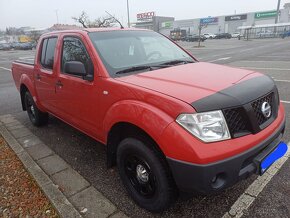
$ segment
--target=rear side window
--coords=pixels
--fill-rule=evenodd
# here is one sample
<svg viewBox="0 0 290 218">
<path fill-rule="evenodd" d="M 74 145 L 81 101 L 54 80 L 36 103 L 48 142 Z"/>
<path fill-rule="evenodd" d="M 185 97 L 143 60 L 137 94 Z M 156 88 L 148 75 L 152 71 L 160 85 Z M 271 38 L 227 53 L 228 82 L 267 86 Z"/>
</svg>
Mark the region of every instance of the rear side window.
<svg viewBox="0 0 290 218">
<path fill-rule="evenodd" d="M 42 46 L 41 60 L 40 58 L 41 64 L 42 66 L 48 69 L 53 69 L 54 58 L 54 54 L 57 41 L 57 38 L 53 37 L 55 38 L 50 38 L 44 39 Z"/>
<path fill-rule="evenodd" d="M 48 39 L 45 39 L 43 42 L 42 46 L 41 61 L 42 66 L 43 65 L 45 61 L 45 55 L 47 44 Z"/>
</svg>

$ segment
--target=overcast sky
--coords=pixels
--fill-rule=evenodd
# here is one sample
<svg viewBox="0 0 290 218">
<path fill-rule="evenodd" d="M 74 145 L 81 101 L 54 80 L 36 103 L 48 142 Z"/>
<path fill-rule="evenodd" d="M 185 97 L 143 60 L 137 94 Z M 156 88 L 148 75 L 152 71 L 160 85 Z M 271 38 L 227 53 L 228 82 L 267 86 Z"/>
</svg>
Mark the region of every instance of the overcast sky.
<svg viewBox="0 0 290 218">
<path fill-rule="evenodd" d="M 79 15 L 82 11 L 86 11 L 91 19 L 105 15 L 106 10 L 117 17 L 122 23 L 127 24 L 127 19 L 126 0 L 40 0 L 0 0 L 0 29 L 4 29 L 8 26 L 20 27 L 25 26 L 29 26 L 37 28 L 43 28 L 52 26 L 53 24 L 57 22 L 56 14 L 56 10 L 59 18 L 59 23 L 70 24 L 74 24 L 74 21 L 70 17 Z M 130 8 L 130 18 L 132 22 L 136 21 L 136 13 L 155 11 L 158 16 L 172 16 L 178 19 L 186 19 L 222 15 L 230 15 L 236 12 L 237 14 L 247 12 L 270 10 L 277 8 L 277 0 L 175 0 L 171 1 L 167 0 L 129 0 Z M 284 3 L 289 2 L 290 0 L 281 0 L 281 8 L 283 8 Z"/>
</svg>

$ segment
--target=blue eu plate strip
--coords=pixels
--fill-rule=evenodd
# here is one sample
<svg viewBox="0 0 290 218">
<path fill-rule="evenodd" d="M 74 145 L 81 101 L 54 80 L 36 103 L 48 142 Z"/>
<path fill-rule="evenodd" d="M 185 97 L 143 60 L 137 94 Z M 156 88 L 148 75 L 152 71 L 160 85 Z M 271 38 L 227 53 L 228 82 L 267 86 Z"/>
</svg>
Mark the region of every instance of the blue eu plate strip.
<svg viewBox="0 0 290 218">
<path fill-rule="evenodd" d="M 261 171 L 262 173 L 270 167 L 273 163 L 279 159 L 284 156 L 288 149 L 287 143 L 281 142 L 279 144 L 273 152 L 271 153 L 262 161 L 261 166 Z"/>
</svg>

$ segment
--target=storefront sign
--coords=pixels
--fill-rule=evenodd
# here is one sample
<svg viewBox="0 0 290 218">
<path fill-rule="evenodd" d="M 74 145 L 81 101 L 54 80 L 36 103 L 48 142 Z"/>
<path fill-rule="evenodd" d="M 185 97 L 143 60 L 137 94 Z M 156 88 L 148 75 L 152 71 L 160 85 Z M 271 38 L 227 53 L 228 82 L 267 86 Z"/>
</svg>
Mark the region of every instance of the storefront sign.
<svg viewBox="0 0 290 218">
<path fill-rule="evenodd" d="M 205 24 L 214 24 L 218 23 L 218 17 L 210 17 L 208 18 L 204 18 L 200 19 L 200 24 L 204 25 Z"/>
<path fill-rule="evenodd" d="M 242 20 L 246 20 L 247 18 L 247 14 L 243 14 L 241 15 L 226 16 L 225 18 L 225 21 L 233 21 Z"/>
<path fill-rule="evenodd" d="M 163 22 L 161 25 L 162 28 L 172 28 L 173 26 L 173 22 L 171 21 L 166 21 L 168 22 Z"/>
<path fill-rule="evenodd" d="M 147 20 L 153 20 L 151 19 L 155 16 L 155 12 L 148 12 L 144 13 L 141 13 L 137 14 L 137 19 L 138 21 Z"/>
<path fill-rule="evenodd" d="M 265 11 L 267 12 L 263 12 L 255 13 L 255 18 L 258 19 L 266 18 L 275 17 L 277 15 L 277 11 Z"/>
</svg>

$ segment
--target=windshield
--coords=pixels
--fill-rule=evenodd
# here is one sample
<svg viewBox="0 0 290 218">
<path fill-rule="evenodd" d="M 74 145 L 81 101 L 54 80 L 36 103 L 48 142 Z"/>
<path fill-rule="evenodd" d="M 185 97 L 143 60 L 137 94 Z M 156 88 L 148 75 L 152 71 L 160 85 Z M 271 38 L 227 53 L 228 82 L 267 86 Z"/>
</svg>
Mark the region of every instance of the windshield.
<svg viewBox="0 0 290 218">
<path fill-rule="evenodd" d="M 170 62 L 176 64 L 196 61 L 185 52 L 165 37 L 155 32 L 149 31 L 129 31 L 109 31 L 89 33 L 89 36 L 101 58 L 107 70 L 112 77 L 117 76 L 120 72 L 131 73 L 139 73 L 145 70 L 152 70 L 159 66 L 164 68 L 164 65 L 162 65 Z M 140 68 L 140 66 L 145 66 L 147 67 Z M 177 62 L 172 62 L 177 60 Z M 151 68 L 150 66 L 155 66 Z"/>
</svg>

